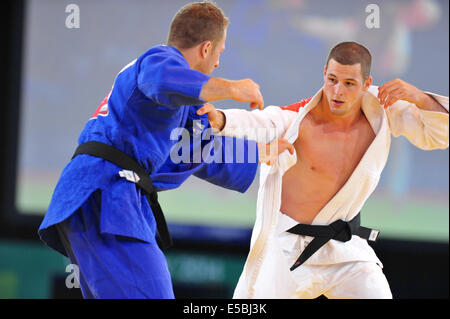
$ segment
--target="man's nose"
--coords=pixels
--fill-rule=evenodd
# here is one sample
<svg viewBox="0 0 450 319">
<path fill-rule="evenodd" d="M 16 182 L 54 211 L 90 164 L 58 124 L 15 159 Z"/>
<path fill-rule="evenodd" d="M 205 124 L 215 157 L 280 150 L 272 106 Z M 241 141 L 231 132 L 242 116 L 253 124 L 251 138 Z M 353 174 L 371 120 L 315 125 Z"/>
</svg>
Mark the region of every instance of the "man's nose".
<svg viewBox="0 0 450 319">
<path fill-rule="evenodd" d="M 342 95 L 343 91 L 343 88 L 341 83 L 339 81 L 334 87 L 334 91 L 335 95 L 339 96 Z"/>
</svg>

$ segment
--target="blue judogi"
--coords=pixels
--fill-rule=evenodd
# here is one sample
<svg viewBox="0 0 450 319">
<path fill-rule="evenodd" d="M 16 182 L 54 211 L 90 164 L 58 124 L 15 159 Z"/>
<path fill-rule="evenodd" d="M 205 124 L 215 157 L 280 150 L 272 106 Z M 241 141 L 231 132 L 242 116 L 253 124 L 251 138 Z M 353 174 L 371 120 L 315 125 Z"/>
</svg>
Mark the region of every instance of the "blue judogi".
<svg viewBox="0 0 450 319">
<path fill-rule="evenodd" d="M 207 115 L 199 116 L 195 113 L 204 102 L 199 97 L 203 85 L 209 80 L 209 76 L 190 68 L 182 54 L 174 47 L 161 45 L 152 48 L 127 66 L 117 75 L 110 93 L 86 125 L 79 138 L 79 144 L 93 140 L 111 145 L 135 159 L 146 169 L 158 191 L 178 188 L 189 176 L 193 175 L 228 189 L 245 192 L 254 179 L 258 165 L 256 143 L 249 140 L 238 140 L 245 146 L 241 149 L 236 147 L 237 139 L 213 136 L 208 140 L 192 138 L 210 128 Z M 40 237 L 47 245 L 68 257 L 80 267 L 83 297 L 118 298 L 173 298 L 173 292 L 165 258 L 155 242 L 156 224 L 149 204 L 145 196 L 135 184 L 119 176 L 121 168 L 101 158 L 83 154 L 76 157 L 65 167 L 54 191 L 48 210 L 38 231 Z M 169 153 L 180 140 L 171 137 L 174 128 L 185 128 L 190 135 L 189 146 L 192 153 L 189 162 L 174 163 Z M 194 153 L 206 148 L 208 156 L 199 162 L 193 160 Z M 218 152 L 222 162 L 210 161 L 213 157 L 217 159 Z M 247 155 L 253 150 L 256 158 Z M 212 148 L 214 142 L 220 142 L 216 148 Z"/>
</svg>

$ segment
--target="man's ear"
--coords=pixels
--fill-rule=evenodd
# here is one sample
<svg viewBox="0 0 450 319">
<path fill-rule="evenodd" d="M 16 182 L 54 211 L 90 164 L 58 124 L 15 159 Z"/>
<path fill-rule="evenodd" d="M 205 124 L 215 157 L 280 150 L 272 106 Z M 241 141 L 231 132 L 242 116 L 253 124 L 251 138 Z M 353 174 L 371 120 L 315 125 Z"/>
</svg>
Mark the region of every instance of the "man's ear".
<svg viewBox="0 0 450 319">
<path fill-rule="evenodd" d="M 363 90 L 366 91 L 368 90 L 372 83 L 373 79 L 370 75 L 364 82 L 364 86 Z"/>
<path fill-rule="evenodd" d="M 211 41 L 204 41 L 200 46 L 200 55 L 202 59 L 204 59 L 210 54 L 212 49 L 212 45 Z"/>
<path fill-rule="evenodd" d="M 327 70 L 327 65 L 325 65 L 324 68 L 324 73 L 323 74 L 325 78 Z"/>
</svg>

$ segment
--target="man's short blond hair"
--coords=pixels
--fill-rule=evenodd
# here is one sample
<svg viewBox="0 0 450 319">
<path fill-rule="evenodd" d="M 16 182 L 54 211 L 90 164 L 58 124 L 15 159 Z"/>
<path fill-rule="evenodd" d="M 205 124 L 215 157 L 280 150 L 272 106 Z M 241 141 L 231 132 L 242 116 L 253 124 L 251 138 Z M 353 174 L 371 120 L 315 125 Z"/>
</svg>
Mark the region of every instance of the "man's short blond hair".
<svg viewBox="0 0 450 319">
<path fill-rule="evenodd" d="M 191 48 L 205 41 L 211 41 L 214 45 L 223 38 L 225 30 L 229 23 L 229 19 L 225 16 L 223 12 L 214 2 L 208 1 L 204 1 L 202 2 L 195 2 L 186 5 L 179 10 L 174 17 L 171 23 L 167 44 L 182 49 L 186 49 Z"/>
</svg>

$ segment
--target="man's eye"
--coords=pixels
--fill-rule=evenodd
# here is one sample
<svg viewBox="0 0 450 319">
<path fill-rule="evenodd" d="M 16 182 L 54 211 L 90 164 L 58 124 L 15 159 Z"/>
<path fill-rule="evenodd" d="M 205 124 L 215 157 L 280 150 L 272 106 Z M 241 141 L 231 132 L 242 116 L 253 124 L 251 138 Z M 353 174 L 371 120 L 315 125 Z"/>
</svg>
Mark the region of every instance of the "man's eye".
<svg viewBox="0 0 450 319">
<path fill-rule="evenodd" d="M 335 79 L 333 78 L 329 78 L 329 81 L 333 83 L 335 82 Z"/>
<path fill-rule="evenodd" d="M 353 86 L 355 84 L 351 82 L 347 82 L 345 83 L 349 86 Z"/>
</svg>

